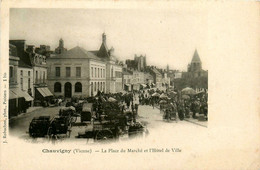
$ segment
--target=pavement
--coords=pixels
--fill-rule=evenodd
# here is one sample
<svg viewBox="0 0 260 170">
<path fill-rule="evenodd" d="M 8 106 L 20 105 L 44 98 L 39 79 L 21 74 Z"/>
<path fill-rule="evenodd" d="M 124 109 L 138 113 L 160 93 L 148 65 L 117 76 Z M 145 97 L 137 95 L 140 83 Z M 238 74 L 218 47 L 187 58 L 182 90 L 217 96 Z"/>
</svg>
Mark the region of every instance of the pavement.
<svg viewBox="0 0 260 170">
<path fill-rule="evenodd" d="M 208 121 L 200 121 L 197 119 L 189 118 L 185 118 L 184 120 L 191 123 L 204 127 L 207 127 L 208 125 Z"/>
<path fill-rule="evenodd" d="M 186 131 L 190 134 L 195 134 L 200 133 L 201 129 L 206 129 L 207 125 L 207 122 L 200 122 L 196 119 L 185 119 L 185 121 L 167 121 L 163 120 L 163 114 L 158 108 L 150 106 L 144 105 L 140 105 L 138 109 L 138 115 L 137 120 L 146 126 L 149 131 L 149 136 L 156 138 L 161 135 L 165 133 L 165 131 L 169 131 L 169 132 L 178 134 L 182 131 Z M 33 117 L 40 116 L 49 116 L 53 117 L 58 115 L 59 111 L 62 106 L 57 106 L 53 107 L 48 107 L 44 108 L 40 107 L 30 108 L 27 113 L 18 116 L 14 118 L 9 121 L 9 129 L 10 135 L 14 136 L 29 142 L 38 142 L 36 143 L 50 142 L 44 138 L 40 138 L 34 139 L 30 138 L 28 132 L 29 125 Z M 68 141 L 74 141 L 79 132 L 83 133 L 87 130 L 91 130 L 92 127 L 88 124 L 87 126 L 73 126 L 71 129 L 70 138 L 64 138 Z M 81 139 L 76 139 L 78 143 L 79 142 L 85 144 L 87 140 L 83 138 Z M 127 141 L 129 140 L 127 135 L 126 135 L 119 139 L 122 141 Z M 95 141 L 91 140 L 87 142 L 89 145 Z M 196 126 L 198 128 L 192 128 Z M 189 131 L 195 131 L 190 133 Z"/>
</svg>

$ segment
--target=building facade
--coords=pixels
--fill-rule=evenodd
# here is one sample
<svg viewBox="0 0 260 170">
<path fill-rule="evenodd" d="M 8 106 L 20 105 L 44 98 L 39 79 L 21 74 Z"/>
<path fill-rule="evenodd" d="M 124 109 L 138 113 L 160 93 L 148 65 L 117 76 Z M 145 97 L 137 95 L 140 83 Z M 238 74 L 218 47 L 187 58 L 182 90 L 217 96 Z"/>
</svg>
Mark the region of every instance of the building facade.
<svg viewBox="0 0 260 170">
<path fill-rule="evenodd" d="M 61 54 L 55 56 L 51 56 L 51 57 L 47 59 L 48 67 L 48 86 L 50 87 L 50 91 L 56 96 L 63 96 L 69 98 L 74 97 L 72 96 L 78 97 L 83 96 L 81 97 L 86 97 L 96 95 L 98 91 L 102 91 L 106 92 L 106 66 L 104 62 L 96 56 L 82 48 L 77 46 Z"/>
<path fill-rule="evenodd" d="M 151 68 L 150 69 L 150 73 L 153 77 L 155 86 L 157 88 L 161 88 L 162 86 L 162 81 L 163 77 L 161 73 L 159 72 L 157 68 L 153 67 Z"/>
<path fill-rule="evenodd" d="M 35 52 L 35 47 L 32 45 L 26 45 L 25 40 L 10 40 L 10 44 L 16 46 L 17 50 L 17 55 L 21 61 L 20 60 L 19 77 L 19 82 L 20 88 L 25 88 L 21 86 L 24 85 L 31 88 L 31 90 L 28 89 L 31 95 L 34 99 L 35 100 L 47 100 L 47 98 L 52 96 L 52 95 L 48 88 L 46 83 L 47 77 L 47 73 L 46 56 Z M 31 86 L 31 81 L 33 82 L 33 86 Z M 23 80 L 26 79 L 26 82 Z M 32 70 L 29 69 L 31 68 Z"/>
<path fill-rule="evenodd" d="M 28 66 L 21 65 L 19 60 L 19 65 L 18 69 L 17 80 L 19 89 L 27 93 L 31 96 L 33 96 L 33 91 L 34 93 L 33 86 L 33 71 L 32 67 Z"/>
<path fill-rule="evenodd" d="M 57 55 L 52 55 L 47 59 L 48 67 L 48 85 L 51 91 L 57 96 L 63 96 L 68 98 L 73 97 L 82 97 L 95 96 L 98 92 L 98 91 L 106 93 L 114 93 L 122 91 L 123 87 L 122 80 L 122 66 L 118 64 L 116 59 L 113 54 L 113 47 L 109 51 L 106 45 L 106 36 L 104 33 L 102 36 L 102 43 L 100 49 L 97 51 L 88 51 L 81 47 L 75 47 L 69 50 Z"/>
<path fill-rule="evenodd" d="M 102 43 L 98 51 L 92 51 L 92 53 L 97 55 L 98 57 L 106 62 L 106 90 L 108 93 L 112 93 L 121 92 L 123 89 L 122 75 L 123 69 L 123 65 L 119 63 L 121 63 L 114 54 L 114 48 L 112 47 L 109 49 L 108 50 L 106 39 L 106 35 L 104 32 L 102 35 Z"/>
<path fill-rule="evenodd" d="M 208 75 L 207 71 L 203 70 L 202 67 L 202 63 L 198 54 L 197 49 L 196 49 L 193 56 L 190 64 L 188 64 L 187 73 L 185 73 L 185 76 L 192 78 L 200 77 L 204 77 Z"/>
<path fill-rule="evenodd" d="M 20 57 L 19 59 L 17 49 L 15 45 L 9 44 L 9 118 L 16 116 L 23 112 L 27 112 L 26 111 L 29 106 L 29 102 L 30 102 L 34 99 L 27 93 L 26 89 L 25 91 L 21 90 L 21 87 L 19 87 L 20 80 L 17 78 L 21 76 L 18 76 L 20 72 L 19 65 Z"/>
<path fill-rule="evenodd" d="M 123 71 L 123 89 L 126 91 L 132 91 L 133 77 L 133 72 L 130 71 L 126 69 Z"/>
<path fill-rule="evenodd" d="M 144 71 L 147 65 L 146 64 L 146 55 L 143 56 L 143 55 L 138 56 L 135 54 L 134 60 L 129 60 L 131 59 L 126 60 L 126 62 L 125 62 L 127 66 L 128 69 L 132 69 L 140 71 Z"/>
</svg>

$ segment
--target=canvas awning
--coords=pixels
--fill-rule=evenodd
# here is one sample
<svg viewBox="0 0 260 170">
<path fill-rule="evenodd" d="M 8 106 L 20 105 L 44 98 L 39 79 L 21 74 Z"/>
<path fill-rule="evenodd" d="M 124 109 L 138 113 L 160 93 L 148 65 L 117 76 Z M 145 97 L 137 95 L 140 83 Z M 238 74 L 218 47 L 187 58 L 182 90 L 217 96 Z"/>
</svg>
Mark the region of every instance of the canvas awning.
<svg viewBox="0 0 260 170">
<path fill-rule="evenodd" d="M 140 84 L 144 87 L 148 86 L 145 84 L 144 84 Z"/>
<path fill-rule="evenodd" d="M 130 85 L 131 84 L 126 84 L 124 85 L 129 87 Z"/>
<path fill-rule="evenodd" d="M 44 88 L 37 88 L 37 89 L 42 96 L 45 97 L 53 96 L 53 95 L 49 90 L 47 87 L 42 87 Z"/>
<path fill-rule="evenodd" d="M 26 101 L 32 101 L 33 99 L 29 94 L 23 91 L 18 88 L 13 88 L 15 89 L 9 89 L 9 99 L 21 98 L 25 98 Z"/>
<path fill-rule="evenodd" d="M 9 100 L 11 99 L 15 99 L 20 97 L 15 93 L 14 94 L 13 90 L 9 89 Z"/>
</svg>

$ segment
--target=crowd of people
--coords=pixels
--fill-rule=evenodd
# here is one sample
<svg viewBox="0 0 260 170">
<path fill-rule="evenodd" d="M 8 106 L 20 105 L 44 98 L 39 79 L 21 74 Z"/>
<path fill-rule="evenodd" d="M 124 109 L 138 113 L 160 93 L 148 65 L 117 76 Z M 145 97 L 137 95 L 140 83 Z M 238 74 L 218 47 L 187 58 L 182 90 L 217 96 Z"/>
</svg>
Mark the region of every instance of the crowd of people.
<svg viewBox="0 0 260 170">
<path fill-rule="evenodd" d="M 207 96 L 207 92 L 203 91 L 190 95 L 185 95 L 180 92 L 167 90 L 165 91 L 155 90 L 157 91 L 151 90 L 143 90 L 139 92 L 139 103 L 142 105 L 150 105 L 154 107 L 160 107 L 160 110 L 165 113 L 165 115 L 166 119 L 170 117 L 171 118 L 175 118 L 177 121 L 177 117 L 181 120 L 192 117 L 193 119 L 197 119 L 202 116 L 206 121 L 208 118 L 208 109 Z M 157 93 L 158 95 L 155 94 Z"/>
<path fill-rule="evenodd" d="M 95 113 L 99 115 L 104 114 L 104 102 L 118 103 L 116 105 L 112 105 L 106 109 L 114 110 L 115 112 L 120 111 L 120 113 L 124 113 L 128 114 L 131 112 L 135 120 L 138 115 L 138 109 L 139 105 L 149 105 L 155 108 L 155 107 L 159 108 L 162 113 L 164 113 L 164 118 L 167 119 L 184 120 L 184 118 L 200 119 L 202 116 L 204 120 L 208 120 L 208 106 L 207 99 L 208 99 L 206 91 L 202 91 L 198 93 L 190 95 L 185 95 L 180 91 L 169 90 L 161 91 L 157 89 L 146 89 L 142 90 L 136 91 L 121 93 L 123 92 L 115 93 L 106 93 L 98 92 L 96 96 L 86 98 L 87 102 L 93 103 L 93 108 Z M 71 102 L 66 104 L 68 106 L 75 106 L 76 110 L 80 109 L 78 99 L 72 99 Z"/>
</svg>

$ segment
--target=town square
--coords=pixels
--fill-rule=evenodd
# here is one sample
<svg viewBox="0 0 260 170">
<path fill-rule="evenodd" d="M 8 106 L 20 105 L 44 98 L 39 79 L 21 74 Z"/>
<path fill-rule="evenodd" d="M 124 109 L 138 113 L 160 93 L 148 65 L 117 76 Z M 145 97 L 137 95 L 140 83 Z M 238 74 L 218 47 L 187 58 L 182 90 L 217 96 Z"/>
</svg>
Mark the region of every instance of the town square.
<svg viewBox="0 0 260 170">
<path fill-rule="evenodd" d="M 85 25 L 76 25 L 80 22 L 68 22 L 62 15 L 69 15 L 73 16 L 72 11 L 60 10 L 55 11 L 50 9 L 50 13 L 39 10 L 12 9 L 9 46 L 9 134 L 29 142 L 82 141 L 86 143 L 97 143 L 105 141 L 122 141 L 134 138 L 148 138 L 153 135 L 155 131 L 162 130 L 167 127 L 167 131 L 177 132 L 183 129 L 193 129 L 195 134 L 206 130 L 208 122 L 208 71 L 202 66 L 208 56 L 203 56 L 203 61 L 200 54 L 200 43 L 189 46 L 189 53 L 184 52 L 182 56 L 169 57 L 167 62 L 163 56 L 154 56 L 144 44 L 144 49 L 138 47 L 135 52 L 135 42 L 139 42 L 139 36 L 132 39 L 131 34 L 138 34 L 129 32 L 129 35 L 114 36 L 118 40 L 113 44 L 113 36 L 122 33 L 107 21 L 100 20 L 101 24 L 96 24 L 94 18 L 90 21 L 93 25 L 85 21 L 83 14 L 87 16 L 88 11 L 73 11 L 82 21 Z M 23 15 L 30 16 L 28 20 L 38 17 L 50 17 L 51 13 L 55 13 L 57 17 L 51 19 L 57 21 L 57 28 L 50 29 L 53 25 L 44 24 L 49 33 L 48 37 L 52 42 L 48 41 L 39 31 L 43 28 L 37 28 L 30 34 L 24 34 L 19 30 L 14 29 L 16 24 L 24 25 L 24 31 L 30 25 L 18 19 Z M 154 38 L 150 43 L 155 43 L 153 51 L 168 51 L 175 52 L 161 47 Z M 63 24 L 64 30 L 74 27 L 78 29 L 69 37 L 58 25 Z M 92 26 L 95 25 L 97 31 L 90 32 L 88 37 L 96 37 L 96 39 L 84 37 L 84 28 L 96 30 Z M 125 50 L 117 42 L 125 43 L 130 47 Z M 139 25 L 137 26 L 146 33 L 153 30 L 146 29 Z M 83 42 L 92 42 L 90 50 Z M 97 12 L 97 15 L 107 17 L 105 12 Z M 165 20 L 162 16 L 157 22 L 161 23 Z M 132 45 L 123 39 L 131 39 Z M 141 16 L 146 20 L 146 11 Z M 125 14 L 126 19 L 133 16 Z M 117 11 L 116 16 L 123 11 Z M 58 33 L 59 28 L 62 33 Z M 33 37 L 28 35 L 38 35 Z M 68 37 L 72 38 L 72 43 Z M 182 58 L 186 58 L 183 63 Z M 58 35 L 54 36 L 55 31 Z M 164 25 L 168 31 L 169 28 Z"/>
</svg>

